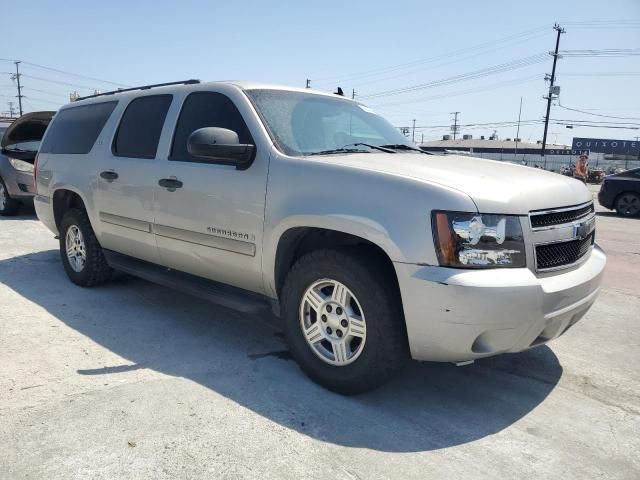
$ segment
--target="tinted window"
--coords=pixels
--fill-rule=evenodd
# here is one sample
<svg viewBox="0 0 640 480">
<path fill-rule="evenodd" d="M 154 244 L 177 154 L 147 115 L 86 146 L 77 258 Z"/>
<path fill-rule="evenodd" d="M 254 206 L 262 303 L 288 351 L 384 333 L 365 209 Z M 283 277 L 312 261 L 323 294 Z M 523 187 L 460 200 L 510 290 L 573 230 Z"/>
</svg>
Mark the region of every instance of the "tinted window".
<svg viewBox="0 0 640 480">
<path fill-rule="evenodd" d="M 91 150 L 98 136 L 118 102 L 105 102 L 75 107 L 67 108 L 59 111 L 50 126 L 40 151 L 44 153 L 65 154 L 86 154 Z"/>
<path fill-rule="evenodd" d="M 197 92 L 189 95 L 185 101 L 175 131 L 170 159 L 173 160 L 203 162 L 204 160 L 189 154 L 187 150 L 187 139 L 192 132 L 198 129 L 206 127 L 216 127 L 229 129 L 234 131 L 238 134 L 240 143 L 254 143 L 241 115 L 231 100 L 223 94 L 210 92 Z"/>
<path fill-rule="evenodd" d="M 172 95 L 157 95 L 155 96 L 141 97 L 134 100 L 129 104 L 121 120 L 113 146 L 113 153 L 118 156 L 145 158 L 155 158 L 159 140 L 166 116 L 168 110 L 172 100 Z"/>
</svg>

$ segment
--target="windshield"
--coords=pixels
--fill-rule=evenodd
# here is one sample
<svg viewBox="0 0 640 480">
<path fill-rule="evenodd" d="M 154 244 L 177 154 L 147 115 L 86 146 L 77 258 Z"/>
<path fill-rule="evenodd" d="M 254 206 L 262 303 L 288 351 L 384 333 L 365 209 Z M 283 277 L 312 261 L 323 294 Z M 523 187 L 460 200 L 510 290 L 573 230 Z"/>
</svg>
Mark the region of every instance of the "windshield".
<svg viewBox="0 0 640 480">
<path fill-rule="evenodd" d="M 364 106 L 340 97 L 335 98 L 310 93 L 281 90 L 266 90 L 251 90 L 245 91 L 258 110 L 278 148 L 287 155 L 298 156 L 329 152 L 333 150 L 346 151 L 370 151 L 371 147 L 367 146 L 404 145 L 415 148 L 410 141 L 388 122 Z"/>
</svg>

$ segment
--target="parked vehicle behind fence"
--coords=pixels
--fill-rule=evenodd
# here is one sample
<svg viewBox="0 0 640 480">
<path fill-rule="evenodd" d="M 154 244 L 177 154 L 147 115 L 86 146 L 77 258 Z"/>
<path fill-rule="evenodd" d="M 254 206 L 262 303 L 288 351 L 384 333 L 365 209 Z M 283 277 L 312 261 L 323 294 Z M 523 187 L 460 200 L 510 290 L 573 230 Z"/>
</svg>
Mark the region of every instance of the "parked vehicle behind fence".
<svg viewBox="0 0 640 480">
<path fill-rule="evenodd" d="M 408 359 L 461 363 L 506 352 L 520 352 L 559 337 L 583 317 L 596 299 L 606 261 L 603 251 L 595 244 L 595 214 L 591 194 L 582 182 L 539 169 L 456 155 L 430 155 L 420 150 L 385 120 L 357 101 L 321 92 L 250 83 L 190 81 L 94 96 L 65 106 L 57 114 L 43 141 L 36 169 L 36 208 L 39 218 L 60 240 L 61 263 L 72 282 L 87 288 L 106 282 L 117 269 L 245 311 L 258 311 L 267 301 L 281 320 L 291 352 L 304 371 L 321 385 L 344 394 L 360 393 L 387 382 Z"/>
</svg>

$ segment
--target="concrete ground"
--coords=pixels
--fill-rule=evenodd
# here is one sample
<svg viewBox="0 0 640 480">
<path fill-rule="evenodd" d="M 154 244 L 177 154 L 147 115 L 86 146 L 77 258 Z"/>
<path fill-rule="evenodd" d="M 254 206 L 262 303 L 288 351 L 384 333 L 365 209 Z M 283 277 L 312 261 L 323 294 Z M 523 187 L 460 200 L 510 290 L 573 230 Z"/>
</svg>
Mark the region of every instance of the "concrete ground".
<svg viewBox="0 0 640 480">
<path fill-rule="evenodd" d="M 0 218 L 0 478 L 93 479 L 211 478 L 322 479 L 433 478 L 640 479 L 640 220 L 622 219 L 603 211 L 599 214 L 597 239 L 609 255 L 608 273 L 598 301 L 584 319 L 555 343 L 521 354 L 488 359 L 467 367 L 438 364 L 414 364 L 389 385 L 372 393 L 349 399 L 335 395 L 310 382 L 288 357 L 280 335 L 269 319 L 247 317 L 126 275 L 99 289 L 81 289 L 68 282 L 58 258 L 57 243 L 32 214 L 10 219 Z"/>
</svg>

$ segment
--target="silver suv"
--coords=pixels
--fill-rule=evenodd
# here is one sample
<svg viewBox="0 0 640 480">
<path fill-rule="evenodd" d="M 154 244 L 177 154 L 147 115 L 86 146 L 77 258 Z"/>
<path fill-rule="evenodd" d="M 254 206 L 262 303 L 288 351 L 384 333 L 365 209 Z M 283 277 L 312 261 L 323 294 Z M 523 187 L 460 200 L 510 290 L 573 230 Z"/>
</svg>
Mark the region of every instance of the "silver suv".
<svg viewBox="0 0 640 480">
<path fill-rule="evenodd" d="M 349 395 L 382 385 L 408 359 L 461 363 L 505 352 L 520 352 L 558 337 L 583 317 L 596 298 L 606 261 L 603 252 L 594 242 L 595 213 L 591 194 L 581 182 L 549 172 L 516 165 L 459 156 L 428 155 L 417 148 L 385 120 L 354 100 L 315 91 L 237 82 L 202 83 L 191 81 L 102 94 L 60 108 L 44 137 L 37 163 L 35 207 L 40 220 L 60 238 L 61 260 L 70 280 L 84 288 L 108 281 L 114 268 L 248 312 L 270 303 L 282 322 L 293 357 L 310 377 L 327 388 Z"/>
</svg>

